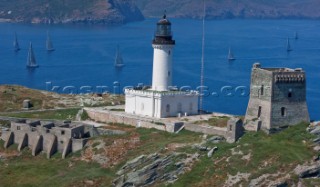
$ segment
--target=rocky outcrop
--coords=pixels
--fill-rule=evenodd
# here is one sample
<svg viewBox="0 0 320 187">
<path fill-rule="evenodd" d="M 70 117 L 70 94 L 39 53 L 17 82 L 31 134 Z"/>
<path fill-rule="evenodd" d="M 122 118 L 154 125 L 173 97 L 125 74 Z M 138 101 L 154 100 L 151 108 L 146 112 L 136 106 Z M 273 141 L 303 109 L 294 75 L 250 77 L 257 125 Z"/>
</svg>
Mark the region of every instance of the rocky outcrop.
<svg viewBox="0 0 320 187">
<path fill-rule="evenodd" d="M 294 170 L 295 174 L 299 176 L 299 178 L 307 178 L 316 177 L 320 177 L 320 162 L 318 161 L 310 164 L 298 165 Z"/>
<path fill-rule="evenodd" d="M 132 160 L 127 162 L 117 173 L 118 177 L 113 182 L 113 186 L 119 187 L 136 186 L 147 186 L 152 184 L 158 182 L 172 183 L 178 179 L 178 176 L 190 170 L 191 165 L 198 159 L 199 155 L 198 153 L 190 155 L 182 153 L 174 153 L 167 155 L 161 155 L 157 153 L 147 155 L 142 155 Z"/>
<path fill-rule="evenodd" d="M 42 1 L 30 0 L 22 0 L 10 1 L 0 0 L 0 20 L 4 20 L 12 22 L 42 23 L 79 23 L 102 24 L 120 24 L 135 21 L 139 21 L 144 19 L 142 14 L 132 1 L 122 0 L 94 0 L 90 1 L 86 0 L 80 0 L 76 1 L 68 0 L 46 0 Z M 21 6 L 16 6 L 18 4 Z"/>
</svg>

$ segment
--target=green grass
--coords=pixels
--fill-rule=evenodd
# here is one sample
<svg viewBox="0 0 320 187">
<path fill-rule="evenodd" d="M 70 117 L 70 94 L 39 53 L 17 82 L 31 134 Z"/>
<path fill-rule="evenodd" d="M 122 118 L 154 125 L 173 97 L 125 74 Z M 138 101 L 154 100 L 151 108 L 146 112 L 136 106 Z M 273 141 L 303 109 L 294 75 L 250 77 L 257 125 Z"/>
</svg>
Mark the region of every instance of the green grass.
<svg viewBox="0 0 320 187">
<path fill-rule="evenodd" d="M 111 170 L 102 168 L 96 163 L 86 163 L 82 161 L 73 161 L 70 157 L 64 160 L 60 159 L 61 154 L 56 154 L 53 158 L 49 160 L 45 158 L 45 155 L 39 155 L 35 157 L 32 157 L 30 151 L 25 151 L 24 155 L 10 160 L 10 163 L 5 168 L 5 169 L 1 166 L 0 174 L 0 182 L 1 186 L 12 186 L 14 183 L 14 186 L 81 186 L 81 181 L 86 180 L 101 179 L 101 185 L 106 186 L 110 184 L 112 179 L 115 176 Z M 70 163 L 72 163 L 73 167 L 68 167 Z M 3 165 L 4 164 L 0 162 L 1 165 Z"/>
<path fill-rule="evenodd" d="M 0 126 L 7 127 L 9 128 L 11 123 L 9 122 L 11 121 L 5 120 L 1 120 L 0 118 Z"/>
<path fill-rule="evenodd" d="M 227 116 L 214 116 L 216 117 L 212 117 L 207 120 L 203 120 L 194 122 L 194 124 L 206 124 L 211 126 L 222 127 L 226 127 L 227 125 L 228 120 L 231 118 Z"/>
<path fill-rule="evenodd" d="M 23 118 L 44 119 L 48 119 L 63 120 L 74 120 L 79 110 L 79 109 L 75 108 L 77 109 L 67 109 L 53 110 L 37 112 L 27 112 L 10 114 L 6 114 L 6 116 L 12 117 Z"/>
<path fill-rule="evenodd" d="M 87 115 L 89 114 L 85 111 L 87 110 L 83 110 L 83 112 L 81 116 L 81 120 L 83 121 L 88 120 L 91 118 Z"/>
</svg>

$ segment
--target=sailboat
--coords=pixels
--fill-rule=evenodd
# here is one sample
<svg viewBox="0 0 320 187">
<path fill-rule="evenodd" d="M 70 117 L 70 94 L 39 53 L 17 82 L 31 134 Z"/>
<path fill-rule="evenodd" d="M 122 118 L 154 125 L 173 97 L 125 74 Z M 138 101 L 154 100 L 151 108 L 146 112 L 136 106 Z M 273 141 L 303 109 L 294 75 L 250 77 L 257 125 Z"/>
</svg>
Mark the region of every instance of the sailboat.
<svg viewBox="0 0 320 187">
<path fill-rule="evenodd" d="M 30 44 L 28 53 L 27 66 L 26 64 L 27 68 L 36 68 L 40 66 L 36 64 L 36 61 L 33 50 L 32 44 L 30 41 Z"/>
<path fill-rule="evenodd" d="M 235 59 L 233 52 L 232 54 L 231 48 L 229 48 L 228 59 L 230 61 L 236 60 Z"/>
<path fill-rule="evenodd" d="M 13 43 L 14 51 L 16 52 L 20 50 L 20 48 L 17 37 L 17 35 L 15 32 L 15 37 Z"/>
<path fill-rule="evenodd" d="M 119 46 L 118 44 L 115 58 L 115 65 L 114 63 L 115 67 L 123 67 L 124 66 L 123 59 L 120 52 L 119 47 Z"/>
<path fill-rule="evenodd" d="M 50 52 L 55 50 L 52 43 L 49 33 L 48 31 L 47 33 L 46 48 L 48 52 Z"/>
<path fill-rule="evenodd" d="M 292 50 L 292 48 L 291 47 L 289 38 L 287 38 L 287 52 L 293 51 Z"/>
</svg>

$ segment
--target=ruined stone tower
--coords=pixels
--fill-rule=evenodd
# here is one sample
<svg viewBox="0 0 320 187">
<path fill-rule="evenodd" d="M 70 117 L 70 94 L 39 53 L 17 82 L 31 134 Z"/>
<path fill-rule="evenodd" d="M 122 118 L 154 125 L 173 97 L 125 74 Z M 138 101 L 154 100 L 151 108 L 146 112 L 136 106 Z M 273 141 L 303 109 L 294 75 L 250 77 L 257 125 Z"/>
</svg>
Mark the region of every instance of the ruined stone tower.
<svg viewBox="0 0 320 187">
<path fill-rule="evenodd" d="M 283 68 L 261 68 L 260 62 L 253 65 L 251 76 L 250 98 L 246 113 L 245 120 L 247 130 L 256 130 L 261 129 L 269 131 L 276 128 L 285 126 L 298 124 L 300 122 L 304 121 L 309 122 L 309 115 L 306 100 L 306 81 L 305 72 L 300 68 L 295 69 Z"/>
</svg>

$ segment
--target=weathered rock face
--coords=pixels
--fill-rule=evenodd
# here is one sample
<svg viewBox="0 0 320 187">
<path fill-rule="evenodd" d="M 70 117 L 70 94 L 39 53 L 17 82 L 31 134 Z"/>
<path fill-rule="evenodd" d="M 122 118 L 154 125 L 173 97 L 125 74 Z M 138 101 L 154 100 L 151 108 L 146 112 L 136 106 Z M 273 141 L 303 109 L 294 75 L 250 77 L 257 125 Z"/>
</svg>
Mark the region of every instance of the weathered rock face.
<svg viewBox="0 0 320 187">
<path fill-rule="evenodd" d="M 147 186 L 152 184 L 156 182 L 160 182 L 171 183 L 178 179 L 178 175 L 182 174 L 189 170 L 194 161 L 199 157 L 199 154 L 188 155 L 181 153 L 174 153 L 167 155 L 161 155 L 156 153 L 149 155 L 142 155 L 126 163 L 117 173 L 118 177 L 113 181 L 113 185 L 117 187 L 138 186 Z"/>
<path fill-rule="evenodd" d="M 143 20 L 144 18 L 142 14 L 132 1 L 124 0 L 79 0 L 75 1 L 69 0 L 46 0 L 42 1 L 30 0 L 20 0 L 12 1 L 0 0 L 0 19 L 13 22 L 42 23 L 88 23 L 97 24 L 95 23 L 104 24 L 120 24 L 135 21 Z"/>
<path fill-rule="evenodd" d="M 309 164 L 302 165 L 298 165 L 294 170 L 295 174 L 299 176 L 299 178 L 305 178 L 316 177 L 320 177 L 320 163 L 319 161 L 308 165 Z"/>
</svg>

